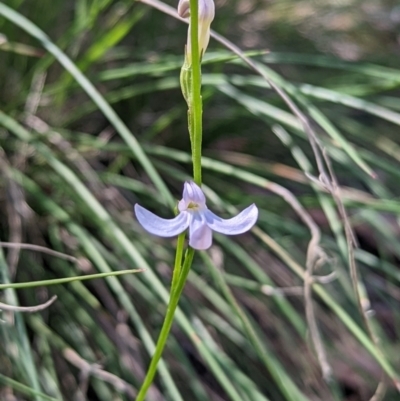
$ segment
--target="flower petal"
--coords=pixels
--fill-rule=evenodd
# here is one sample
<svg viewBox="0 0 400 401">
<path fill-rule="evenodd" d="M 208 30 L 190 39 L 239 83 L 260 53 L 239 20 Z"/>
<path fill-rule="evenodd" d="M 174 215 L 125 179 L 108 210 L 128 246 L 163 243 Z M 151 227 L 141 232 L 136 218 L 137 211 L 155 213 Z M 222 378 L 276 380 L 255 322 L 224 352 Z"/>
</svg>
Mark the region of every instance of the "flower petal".
<svg viewBox="0 0 400 401">
<path fill-rule="evenodd" d="M 232 218 L 228 219 L 223 219 L 213 213 L 209 210 L 205 210 L 205 216 L 208 226 L 214 231 L 227 235 L 234 235 L 241 234 L 247 231 L 252 228 L 256 221 L 258 217 L 258 209 L 255 204 L 252 204 L 236 216 Z"/>
<path fill-rule="evenodd" d="M 182 212 L 173 219 L 165 219 L 158 216 L 137 204 L 136 204 L 134 208 L 137 219 L 142 226 L 146 230 L 152 234 L 163 237 L 170 237 L 175 236 L 183 232 L 189 225 L 190 215 L 186 212 Z"/>
<path fill-rule="evenodd" d="M 206 209 L 206 201 L 204 193 L 198 185 L 191 181 L 189 182 L 185 182 L 184 185 L 183 196 L 182 200 L 178 204 L 178 210 L 182 212 L 187 210 L 191 204 L 197 205 L 198 209 Z"/>
<path fill-rule="evenodd" d="M 204 250 L 209 248 L 212 244 L 212 230 L 208 226 L 205 219 L 204 215 L 201 213 L 193 213 L 192 216 L 189 227 L 189 245 L 193 248 L 199 250 Z"/>
</svg>

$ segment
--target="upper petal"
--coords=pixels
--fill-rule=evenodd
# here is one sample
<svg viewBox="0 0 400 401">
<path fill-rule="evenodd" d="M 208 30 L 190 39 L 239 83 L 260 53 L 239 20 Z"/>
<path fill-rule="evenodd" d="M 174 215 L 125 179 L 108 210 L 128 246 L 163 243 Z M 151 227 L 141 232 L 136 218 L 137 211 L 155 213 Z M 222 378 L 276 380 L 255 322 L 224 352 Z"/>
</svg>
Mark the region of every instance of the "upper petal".
<svg viewBox="0 0 400 401">
<path fill-rule="evenodd" d="M 205 219 L 204 215 L 201 213 L 192 213 L 192 218 L 190 222 L 189 231 L 189 245 L 193 248 L 199 250 L 204 250 L 209 248 L 212 244 L 212 230 L 208 226 Z"/>
<path fill-rule="evenodd" d="M 190 203 L 194 203 L 199 205 L 200 206 L 205 206 L 206 201 L 204 193 L 198 185 L 192 181 L 188 182 L 185 182 L 184 187 L 183 194 L 183 198 L 181 202 L 179 204 L 179 210 L 183 210 L 181 208 L 185 207 L 187 208 Z"/>
<path fill-rule="evenodd" d="M 144 229 L 153 234 L 158 236 L 165 237 L 170 237 L 175 236 L 181 233 L 188 228 L 189 224 L 190 217 L 187 212 L 182 212 L 174 218 L 170 219 L 165 219 L 158 216 L 137 204 L 136 204 L 134 208 L 137 219 Z"/>
<path fill-rule="evenodd" d="M 213 213 L 209 210 L 205 210 L 205 216 L 207 224 L 212 230 L 226 235 L 235 235 L 243 233 L 247 231 L 252 228 L 256 221 L 258 217 L 258 209 L 255 204 L 252 204 L 236 216 L 232 218 L 228 219 L 223 219 Z"/>
</svg>

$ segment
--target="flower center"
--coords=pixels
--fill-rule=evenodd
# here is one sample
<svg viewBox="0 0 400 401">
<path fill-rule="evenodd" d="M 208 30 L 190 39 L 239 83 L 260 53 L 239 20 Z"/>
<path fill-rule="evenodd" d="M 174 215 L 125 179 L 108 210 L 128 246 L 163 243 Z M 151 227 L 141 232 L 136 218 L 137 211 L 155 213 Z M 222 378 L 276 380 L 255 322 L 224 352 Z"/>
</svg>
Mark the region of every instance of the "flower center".
<svg viewBox="0 0 400 401">
<path fill-rule="evenodd" d="M 199 204 L 196 203 L 192 201 L 190 201 L 187 207 L 188 210 L 195 211 L 199 210 L 200 208 Z"/>
</svg>

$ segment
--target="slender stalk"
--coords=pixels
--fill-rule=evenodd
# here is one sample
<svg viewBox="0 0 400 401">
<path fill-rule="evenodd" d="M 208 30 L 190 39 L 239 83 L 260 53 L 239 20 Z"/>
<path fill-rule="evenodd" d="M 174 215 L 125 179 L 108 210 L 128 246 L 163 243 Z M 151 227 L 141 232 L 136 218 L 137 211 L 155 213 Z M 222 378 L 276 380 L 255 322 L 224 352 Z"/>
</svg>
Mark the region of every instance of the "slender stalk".
<svg viewBox="0 0 400 401">
<path fill-rule="evenodd" d="M 8 387 L 14 388 L 14 389 L 23 394 L 30 396 L 35 396 L 39 397 L 43 401 L 58 401 L 57 399 L 49 396 L 21 383 L 10 378 L 0 373 L 0 382 Z"/>
<path fill-rule="evenodd" d="M 170 293 L 174 293 L 180 276 L 181 270 L 183 253 L 184 249 L 184 243 L 186 235 L 186 233 L 183 233 L 178 236 L 176 253 L 172 279 L 172 281 Z"/>
<path fill-rule="evenodd" d="M 202 108 L 201 85 L 201 70 L 198 37 L 198 0 L 190 0 L 190 26 L 191 58 L 189 66 L 184 65 L 184 74 L 188 74 L 190 84 L 188 100 L 188 107 L 189 131 L 191 143 L 194 181 L 201 186 L 202 178 L 201 170 L 202 126 Z M 155 351 L 152 357 L 146 376 L 137 396 L 136 401 L 143 401 L 152 382 L 156 373 L 158 363 L 160 359 L 166 343 L 173 322 L 176 309 L 190 269 L 195 251 L 190 247 L 186 252 L 184 262 L 182 267 L 182 258 L 184 246 L 185 234 L 181 234 L 178 238 L 169 302 L 166 314 L 161 331 L 158 338 Z"/>
<path fill-rule="evenodd" d="M 189 248 L 186 253 L 184 262 L 181 273 L 177 282 L 175 291 L 171 291 L 171 295 L 163 325 L 157 341 L 156 348 L 146 375 L 145 379 L 137 396 L 135 401 L 143 401 L 150 386 L 153 381 L 157 368 L 158 363 L 160 359 L 166 343 L 173 322 L 176 309 L 190 269 L 195 251 L 191 248 Z"/>
<path fill-rule="evenodd" d="M 11 288 L 15 289 L 28 288 L 42 286 L 58 285 L 63 284 L 74 282 L 108 277 L 111 276 L 117 276 L 127 274 L 139 273 L 144 271 L 144 269 L 133 269 L 129 270 L 123 270 L 104 273 L 100 273 L 88 275 L 68 277 L 64 278 L 47 280 L 34 281 L 18 283 L 12 283 L 0 284 L 0 290 L 8 289 Z"/>
<path fill-rule="evenodd" d="M 201 85 L 201 66 L 199 50 L 198 35 L 198 0 L 190 0 L 190 31 L 192 71 L 191 88 L 191 96 L 190 100 L 191 104 L 189 108 L 191 113 L 190 122 L 192 145 L 193 175 L 195 181 L 200 187 L 202 180 L 201 165 L 202 143 L 202 108 Z"/>
</svg>

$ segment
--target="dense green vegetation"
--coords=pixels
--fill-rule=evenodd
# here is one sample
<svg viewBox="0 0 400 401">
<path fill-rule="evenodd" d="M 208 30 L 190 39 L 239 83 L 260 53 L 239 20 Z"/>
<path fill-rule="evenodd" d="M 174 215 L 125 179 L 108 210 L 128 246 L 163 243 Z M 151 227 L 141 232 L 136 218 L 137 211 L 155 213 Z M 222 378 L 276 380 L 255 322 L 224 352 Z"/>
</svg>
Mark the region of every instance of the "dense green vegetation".
<svg viewBox="0 0 400 401">
<path fill-rule="evenodd" d="M 399 45 L 400 9 L 396 1 L 247 0 L 216 3 L 216 16 L 212 27 L 223 39 L 211 41 L 203 62 L 203 187 L 210 209 L 227 218 L 254 202 L 260 210 L 258 225 L 249 233 L 236 237 L 214 236 L 214 245 L 209 251 L 197 252 L 154 386 L 147 400 L 314 401 L 394 401 L 399 399 L 400 383 L 400 286 L 400 191 L 400 90 Z M 183 182 L 192 176 L 186 106 L 178 83 L 187 28 L 181 21 L 155 8 L 157 1 L 107 0 L 0 0 L 0 241 L 0 400 L 134 400 L 146 371 L 166 311 L 177 238 L 161 239 L 146 233 L 134 218 L 133 207 L 136 202 L 168 218 L 182 195 Z M 105 278 L 5 289 L 6 284 L 79 277 L 105 272 Z M 56 295 L 54 303 L 39 311 L 16 312 L 14 306 L 32 307 L 46 302 Z M 233 54 L 224 37 L 237 45 L 244 53 Z M 138 269 L 146 270 L 113 276 L 106 273 Z"/>
</svg>

